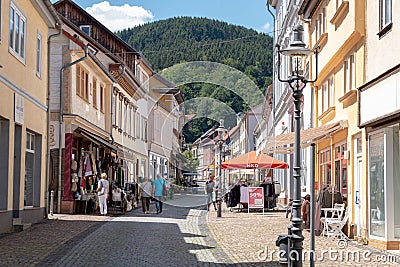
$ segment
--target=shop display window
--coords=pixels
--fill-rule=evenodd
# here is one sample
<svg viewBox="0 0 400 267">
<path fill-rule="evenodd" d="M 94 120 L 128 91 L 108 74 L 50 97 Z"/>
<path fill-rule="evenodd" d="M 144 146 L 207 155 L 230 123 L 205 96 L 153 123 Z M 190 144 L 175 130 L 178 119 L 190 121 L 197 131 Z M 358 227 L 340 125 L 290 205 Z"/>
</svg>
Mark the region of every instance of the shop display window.
<svg viewBox="0 0 400 267">
<path fill-rule="evenodd" d="M 386 222 L 385 213 L 386 209 L 385 204 L 385 187 L 384 168 L 385 164 L 384 157 L 384 133 L 377 133 L 369 137 L 369 155 L 370 193 L 369 191 L 370 197 L 370 234 L 374 236 L 385 237 L 385 232 Z"/>
</svg>

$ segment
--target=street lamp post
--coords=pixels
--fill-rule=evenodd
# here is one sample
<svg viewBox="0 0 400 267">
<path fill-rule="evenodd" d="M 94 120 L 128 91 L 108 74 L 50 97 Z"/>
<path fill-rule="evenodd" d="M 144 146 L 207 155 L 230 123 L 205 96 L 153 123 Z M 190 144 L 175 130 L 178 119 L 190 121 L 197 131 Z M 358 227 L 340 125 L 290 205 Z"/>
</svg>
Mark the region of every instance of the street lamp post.
<svg viewBox="0 0 400 267">
<path fill-rule="evenodd" d="M 313 80 L 307 80 L 305 77 L 305 63 L 306 57 L 316 54 L 316 73 L 318 73 L 317 67 L 318 61 L 318 51 L 319 47 L 317 47 L 315 51 L 308 49 L 303 41 L 303 33 L 304 29 L 302 25 L 298 25 L 293 28 L 292 35 L 292 41 L 288 48 L 281 50 L 278 45 L 278 81 L 288 83 L 293 92 L 294 104 L 295 133 L 294 142 L 294 152 L 293 173 L 294 185 L 293 208 L 292 224 L 289 228 L 289 238 L 291 247 L 288 247 L 288 251 L 287 258 L 289 261 L 290 266 L 299 267 L 303 266 L 302 259 L 302 246 L 304 238 L 302 234 L 301 200 L 301 165 L 300 142 L 301 120 L 301 104 L 303 96 L 303 90 L 307 83 L 312 83 L 316 81 L 317 77 Z M 282 79 L 280 75 L 280 60 L 281 54 L 290 57 L 289 71 L 289 75 L 286 79 Z"/>
<path fill-rule="evenodd" d="M 222 182 L 222 185 L 221 192 L 219 192 L 217 202 L 217 217 L 221 217 L 222 215 L 222 206 L 221 208 L 222 202 L 222 197 L 224 193 L 225 188 L 224 187 L 224 182 L 221 181 L 222 173 L 222 151 L 224 143 L 224 136 L 227 131 L 224 127 L 224 119 L 223 121 L 221 118 L 219 127 L 217 129 L 218 135 L 218 139 L 216 143 L 218 148 L 219 154 L 219 162 L 218 166 L 219 166 L 218 170 L 219 184 L 218 189 L 220 189 Z"/>
</svg>

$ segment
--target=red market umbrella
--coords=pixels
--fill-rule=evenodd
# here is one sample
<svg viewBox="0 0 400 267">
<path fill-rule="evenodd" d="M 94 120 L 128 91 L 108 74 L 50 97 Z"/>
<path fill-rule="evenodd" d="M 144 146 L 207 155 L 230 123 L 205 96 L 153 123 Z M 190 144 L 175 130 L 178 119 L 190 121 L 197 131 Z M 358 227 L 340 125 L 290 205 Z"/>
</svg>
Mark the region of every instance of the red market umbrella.
<svg viewBox="0 0 400 267">
<path fill-rule="evenodd" d="M 232 159 L 226 161 L 222 163 L 222 169 L 260 169 L 277 168 L 284 169 L 289 167 L 287 163 L 274 158 L 263 153 L 256 155 L 256 151 L 252 151 L 245 154 Z"/>
</svg>

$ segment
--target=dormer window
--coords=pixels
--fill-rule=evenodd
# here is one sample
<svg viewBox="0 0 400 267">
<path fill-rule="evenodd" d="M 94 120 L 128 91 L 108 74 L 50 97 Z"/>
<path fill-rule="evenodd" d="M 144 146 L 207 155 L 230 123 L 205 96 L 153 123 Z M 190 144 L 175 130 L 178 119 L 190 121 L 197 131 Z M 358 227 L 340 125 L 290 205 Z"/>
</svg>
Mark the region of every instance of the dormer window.
<svg viewBox="0 0 400 267">
<path fill-rule="evenodd" d="M 82 25 L 81 24 L 80 29 L 84 32 L 89 36 L 91 35 L 91 25 Z"/>
</svg>

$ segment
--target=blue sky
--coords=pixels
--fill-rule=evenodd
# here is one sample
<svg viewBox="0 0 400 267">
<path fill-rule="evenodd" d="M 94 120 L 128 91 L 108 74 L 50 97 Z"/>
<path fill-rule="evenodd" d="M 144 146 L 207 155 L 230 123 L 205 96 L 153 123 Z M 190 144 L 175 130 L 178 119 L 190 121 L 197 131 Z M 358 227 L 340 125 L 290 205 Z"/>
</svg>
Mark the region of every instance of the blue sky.
<svg viewBox="0 0 400 267">
<path fill-rule="evenodd" d="M 267 0 L 205 0 L 201 1 L 189 0 L 74 0 L 78 5 L 82 7 L 111 30 L 118 30 L 123 28 L 130 27 L 147 22 L 180 16 L 205 17 L 222 21 L 232 24 L 239 25 L 262 32 L 268 33 L 272 31 L 273 23 L 272 17 L 268 12 L 266 6 Z"/>
</svg>

